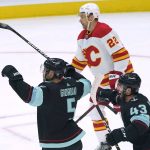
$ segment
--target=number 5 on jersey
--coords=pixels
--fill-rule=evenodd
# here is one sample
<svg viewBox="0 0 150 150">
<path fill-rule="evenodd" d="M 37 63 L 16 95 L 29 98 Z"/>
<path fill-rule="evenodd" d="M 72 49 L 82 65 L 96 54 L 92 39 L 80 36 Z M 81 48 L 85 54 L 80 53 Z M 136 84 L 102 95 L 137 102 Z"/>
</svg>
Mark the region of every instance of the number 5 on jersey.
<svg viewBox="0 0 150 150">
<path fill-rule="evenodd" d="M 67 112 L 70 113 L 75 112 L 75 107 L 73 107 L 73 103 L 75 102 L 75 98 L 68 98 L 67 101 Z"/>
</svg>

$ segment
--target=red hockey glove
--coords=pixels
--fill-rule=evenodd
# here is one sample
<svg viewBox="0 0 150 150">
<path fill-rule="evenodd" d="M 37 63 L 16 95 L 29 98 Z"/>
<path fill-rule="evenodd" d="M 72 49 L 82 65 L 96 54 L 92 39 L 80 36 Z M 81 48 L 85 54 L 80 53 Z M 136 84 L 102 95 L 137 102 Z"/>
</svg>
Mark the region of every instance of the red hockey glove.
<svg viewBox="0 0 150 150">
<path fill-rule="evenodd" d="M 118 71 L 110 71 L 109 74 L 109 81 L 110 87 L 111 89 L 115 89 L 116 82 L 119 78 L 121 74 L 124 74 L 122 72 Z"/>
</svg>

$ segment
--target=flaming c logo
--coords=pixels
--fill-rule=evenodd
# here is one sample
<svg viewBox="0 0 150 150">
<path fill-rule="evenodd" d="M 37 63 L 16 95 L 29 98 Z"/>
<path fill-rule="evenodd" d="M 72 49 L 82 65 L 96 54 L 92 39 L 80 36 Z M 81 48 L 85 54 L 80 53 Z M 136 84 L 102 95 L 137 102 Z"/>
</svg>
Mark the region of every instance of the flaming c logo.
<svg viewBox="0 0 150 150">
<path fill-rule="evenodd" d="M 98 49 L 96 47 L 92 46 L 88 47 L 88 48 L 83 50 L 83 53 L 85 57 L 87 60 L 88 65 L 89 67 L 94 66 L 98 66 L 100 64 L 101 60 L 101 58 L 96 56 L 96 54 L 100 53 Z M 91 54 L 93 55 L 94 59 L 92 59 Z M 95 58 L 94 56 L 95 54 Z"/>
</svg>

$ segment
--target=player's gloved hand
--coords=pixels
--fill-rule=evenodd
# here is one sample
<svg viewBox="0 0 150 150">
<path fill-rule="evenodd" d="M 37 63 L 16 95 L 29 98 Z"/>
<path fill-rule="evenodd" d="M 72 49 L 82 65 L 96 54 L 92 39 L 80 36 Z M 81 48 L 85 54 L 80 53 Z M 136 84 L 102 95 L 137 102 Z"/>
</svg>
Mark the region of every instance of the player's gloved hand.
<svg viewBox="0 0 150 150">
<path fill-rule="evenodd" d="M 11 80 L 23 80 L 23 78 L 21 74 L 19 73 L 15 67 L 11 65 L 8 65 L 4 67 L 1 73 L 3 77 L 7 77 Z"/>
<path fill-rule="evenodd" d="M 116 145 L 117 144 L 122 141 L 127 141 L 126 132 L 125 133 L 125 128 L 122 127 L 122 128 L 115 129 L 110 133 L 106 135 L 106 141 L 112 146 Z"/>
<path fill-rule="evenodd" d="M 65 77 L 69 77 L 74 76 L 72 75 L 76 72 L 74 67 L 70 64 L 66 63 L 65 74 L 64 75 Z"/>
<path fill-rule="evenodd" d="M 123 72 L 117 71 L 110 71 L 109 74 L 109 84 L 111 89 L 115 89 L 117 81 L 122 73 Z"/>
<path fill-rule="evenodd" d="M 115 101 L 117 95 L 118 95 L 116 90 L 106 89 L 98 88 L 97 93 L 97 100 L 100 101 L 110 101 L 108 102 L 112 101 Z"/>
</svg>

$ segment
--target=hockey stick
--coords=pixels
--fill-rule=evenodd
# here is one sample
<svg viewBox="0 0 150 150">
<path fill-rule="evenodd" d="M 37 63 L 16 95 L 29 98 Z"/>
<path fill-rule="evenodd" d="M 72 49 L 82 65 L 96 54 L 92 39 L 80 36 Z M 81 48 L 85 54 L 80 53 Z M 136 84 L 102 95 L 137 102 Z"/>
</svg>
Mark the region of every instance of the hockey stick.
<svg viewBox="0 0 150 150">
<path fill-rule="evenodd" d="M 109 133 L 111 133 L 111 130 L 102 112 L 99 106 L 97 105 L 96 104 L 96 108 L 99 113 L 99 115 L 100 115 L 102 120 L 103 120 L 106 127 Z M 121 150 L 118 144 L 115 145 L 115 146 L 117 150 Z"/>
<path fill-rule="evenodd" d="M 11 27 L 9 25 L 2 23 L 0 23 L 0 28 L 9 30 L 13 32 L 26 42 L 28 44 L 38 52 L 47 59 L 49 59 L 49 57 L 42 51 L 29 41 L 19 33 Z M 81 119 L 79 118 L 80 121 L 82 118 L 92 110 L 95 106 L 94 104 L 91 108 L 92 109 L 88 108 L 90 109 L 86 111 L 85 114 L 85 115 L 83 114 L 84 115 L 83 117 L 81 115 Z M 109 106 L 105 106 L 107 107 L 116 114 L 115 110 L 111 107 Z"/>
<path fill-rule="evenodd" d="M 109 105 L 107 105 L 105 106 L 113 112 L 113 113 L 117 114 L 118 112 L 113 108 Z"/>
<path fill-rule="evenodd" d="M 28 44 L 38 52 L 47 59 L 49 59 L 49 57 L 42 51 L 29 41 L 19 33 L 11 27 L 9 25 L 2 23 L 0 23 L 0 28 L 9 30 L 13 32 L 26 42 Z"/>
<path fill-rule="evenodd" d="M 96 107 L 96 105 L 92 105 L 89 109 L 84 112 L 75 122 L 77 123 L 82 119 L 91 111 Z M 110 109 L 113 113 L 117 114 L 117 111 L 113 109 L 110 105 L 105 106 Z"/>
<path fill-rule="evenodd" d="M 95 78 L 95 79 L 92 86 L 91 93 L 91 97 L 95 106 L 96 106 L 96 108 L 101 118 L 104 122 L 105 126 L 107 129 L 110 134 L 111 132 L 111 130 L 102 112 L 99 106 L 97 105 L 98 103 L 96 100 L 96 96 L 97 90 L 99 86 L 99 85 L 101 82 L 103 78 L 103 75 L 97 75 Z M 115 145 L 115 146 L 117 150 L 121 150 L 118 144 Z"/>
<path fill-rule="evenodd" d="M 77 123 L 82 119 L 91 111 L 96 107 L 96 105 L 92 105 L 89 109 L 82 114 L 75 122 Z"/>
</svg>

